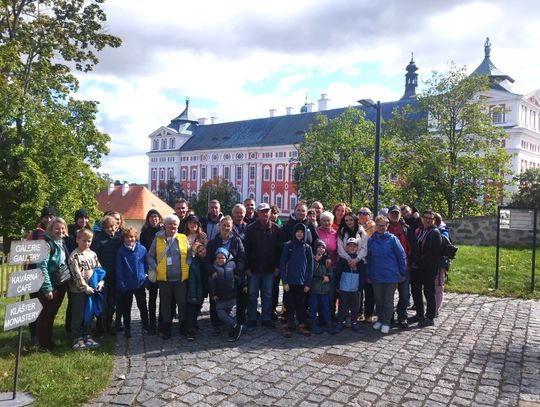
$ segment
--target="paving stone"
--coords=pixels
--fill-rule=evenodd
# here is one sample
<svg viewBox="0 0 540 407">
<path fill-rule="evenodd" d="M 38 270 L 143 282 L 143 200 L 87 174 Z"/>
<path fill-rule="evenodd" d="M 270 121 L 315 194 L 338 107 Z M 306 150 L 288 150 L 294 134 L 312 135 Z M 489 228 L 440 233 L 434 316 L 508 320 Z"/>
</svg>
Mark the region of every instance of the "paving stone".
<svg viewBox="0 0 540 407">
<path fill-rule="evenodd" d="M 201 332 L 196 341 L 189 343 L 175 336 L 171 341 L 163 341 L 157 337 L 136 334 L 142 329 L 135 303 L 132 312 L 134 338 L 128 342 L 122 337 L 117 338 L 115 364 L 108 388 L 89 407 L 103 407 L 111 405 L 168 406 L 274 406 L 283 407 L 320 405 L 331 406 L 488 406 L 510 406 L 529 407 L 540 405 L 540 302 L 493 298 L 476 295 L 447 294 L 436 327 L 427 329 L 392 330 L 390 335 L 382 337 L 366 324 L 364 334 L 354 336 L 348 330 L 336 336 L 323 335 L 306 338 L 295 335 L 292 341 L 282 338 L 277 330 L 258 329 L 245 335 L 235 344 L 226 343 L 222 337 L 213 337 L 206 302 L 199 323 Z M 323 359 L 324 355 L 336 355 L 348 363 L 342 366 L 331 364 L 332 358 Z"/>
</svg>

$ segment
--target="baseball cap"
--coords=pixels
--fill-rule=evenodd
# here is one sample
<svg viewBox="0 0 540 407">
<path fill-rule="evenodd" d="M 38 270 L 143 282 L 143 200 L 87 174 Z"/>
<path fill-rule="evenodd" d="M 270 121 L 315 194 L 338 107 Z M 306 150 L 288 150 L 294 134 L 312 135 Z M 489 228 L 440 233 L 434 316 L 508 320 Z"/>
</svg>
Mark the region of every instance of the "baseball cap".
<svg viewBox="0 0 540 407">
<path fill-rule="evenodd" d="M 264 203 L 260 203 L 257 207 L 257 211 L 263 211 L 270 210 L 270 208 L 269 204 L 262 202 Z"/>
</svg>

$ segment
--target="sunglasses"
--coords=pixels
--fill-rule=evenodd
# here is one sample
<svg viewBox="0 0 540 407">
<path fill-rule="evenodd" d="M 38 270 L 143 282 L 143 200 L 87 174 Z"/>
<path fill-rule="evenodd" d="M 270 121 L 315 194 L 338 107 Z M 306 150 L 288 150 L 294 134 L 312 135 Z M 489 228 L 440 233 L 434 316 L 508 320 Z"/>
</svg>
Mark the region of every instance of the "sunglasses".
<svg viewBox="0 0 540 407">
<path fill-rule="evenodd" d="M 358 212 L 358 215 L 369 215 L 369 213 L 367 212 Z"/>
</svg>

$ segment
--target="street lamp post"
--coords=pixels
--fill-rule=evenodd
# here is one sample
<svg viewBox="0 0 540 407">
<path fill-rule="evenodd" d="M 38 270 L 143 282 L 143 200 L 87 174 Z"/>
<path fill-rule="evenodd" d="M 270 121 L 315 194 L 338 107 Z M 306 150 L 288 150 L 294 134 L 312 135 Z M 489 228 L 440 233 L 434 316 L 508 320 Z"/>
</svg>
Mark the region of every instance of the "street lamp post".
<svg viewBox="0 0 540 407">
<path fill-rule="evenodd" d="M 362 99 L 357 101 L 364 106 L 369 107 L 376 109 L 376 127 L 375 142 L 374 165 L 374 193 L 373 212 L 376 217 L 378 213 L 379 201 L 379 183 L 380 161 L 380 148 L 381 126 L 381 106 L 380 101 L 374 102 L 370 99 Z"/>
</svg>

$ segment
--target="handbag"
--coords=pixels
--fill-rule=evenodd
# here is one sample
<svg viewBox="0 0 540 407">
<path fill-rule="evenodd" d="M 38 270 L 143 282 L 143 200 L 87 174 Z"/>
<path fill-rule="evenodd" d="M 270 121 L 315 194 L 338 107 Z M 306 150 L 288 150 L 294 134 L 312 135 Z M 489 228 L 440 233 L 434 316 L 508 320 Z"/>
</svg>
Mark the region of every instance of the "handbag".
<svg viewBox="0 0 540 407">
<path fill-rule="evenodd" d="M 54 287 L 59 287 L 71 281 L 72 277 L 71 272 L 67 264 L 62 264 L 59 269 L 58 272 L 54 273 L 50 273 L 50 278 L 51 282 Z"/>
</svg>

